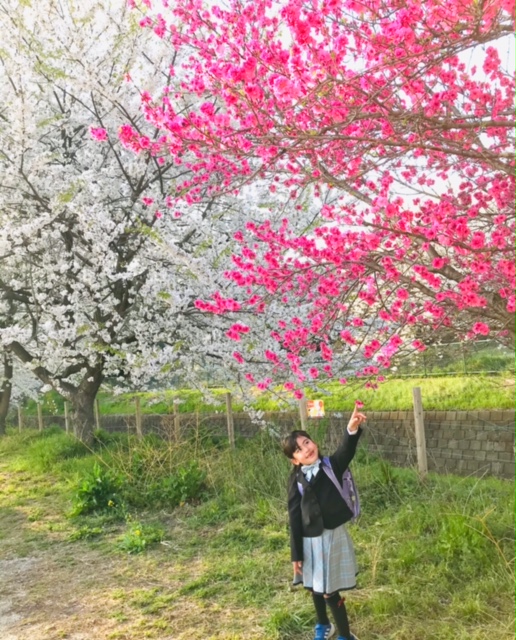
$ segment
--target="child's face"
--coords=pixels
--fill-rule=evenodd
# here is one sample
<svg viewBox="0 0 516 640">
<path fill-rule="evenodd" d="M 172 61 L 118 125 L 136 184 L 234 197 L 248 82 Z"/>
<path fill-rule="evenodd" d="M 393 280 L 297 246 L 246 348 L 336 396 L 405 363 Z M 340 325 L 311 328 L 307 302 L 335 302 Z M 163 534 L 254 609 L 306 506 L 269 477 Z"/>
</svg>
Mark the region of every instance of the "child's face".
<svg viewBox="0 0 516 640">
<path fill-rule="evenodd" d="M 318 460 L 319 456 L 318 448 L 316 444 L 308 438 L 304 436 L 300 436 L 296 439 L 297 447 L 298 447 L 294 453 L 292 459 L 293 464 L 300 465 L 309 465 L 314 463 Z"/>
</svg>

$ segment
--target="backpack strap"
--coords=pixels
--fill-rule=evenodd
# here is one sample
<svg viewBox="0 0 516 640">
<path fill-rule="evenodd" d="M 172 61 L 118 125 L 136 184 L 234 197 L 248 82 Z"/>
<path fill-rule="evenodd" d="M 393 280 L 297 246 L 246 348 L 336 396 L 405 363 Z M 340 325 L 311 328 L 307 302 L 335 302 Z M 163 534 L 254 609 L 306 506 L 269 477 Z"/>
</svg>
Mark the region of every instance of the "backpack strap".
<svg viewBox="0 0 516 640">
<path fill-rule="evenodd" d="M 352 520 L 354 520 L 360 515 L 360 503 L 356 486 L 350 469 L 348 467 L 344 472 L 342 478 L 342 482 L 339 482 L 334 472 L 329 458 L 326 455 L 322 460 L 322 468 L 323 470 L 335 486 L 352 513 Z"/>
<path fill-rule="evenodd" d="M 346 469 L 342 478 L 342 483 L 339 483 L 331 465 L 329 458 L 325 456 L 322 460 L 321 468 L 336 487 L 339 493 L 351 511 L 353 522 L 360 514 L 360 503 L 357 489 L 351 472 L 349 468 Z M 304 491 L 302 483 L 298 480 L 297 485 L 300 494 L 303 495 Z"/>
</svg>

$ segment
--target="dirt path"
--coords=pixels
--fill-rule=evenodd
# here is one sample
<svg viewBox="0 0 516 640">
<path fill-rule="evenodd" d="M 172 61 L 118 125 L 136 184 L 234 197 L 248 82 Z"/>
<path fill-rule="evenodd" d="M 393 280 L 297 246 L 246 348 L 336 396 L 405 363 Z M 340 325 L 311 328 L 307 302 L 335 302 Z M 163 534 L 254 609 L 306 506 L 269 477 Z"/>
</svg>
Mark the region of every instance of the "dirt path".
<svg viewBox="0 0 516 640">
<path fill-rule="evenodd" d="M 14 557 L 0 561 L 0 600 L 1 604 L 0 633 L 1 640 L 52 640 L 62 638 L 73 640 L 83 640 L 87 638 L 107 638 L 114 628 L 113 620 L 106 619 L 106 603 L 110 599 L 105 589 L 114 578 L 113 566 L 99 560 L 98 554 L 90 552 L 83 555 L 79 562 L 70 556 L 70 552 L 54 546 L 46 551 L 27 557 Z"/>
<path fill-rule="evenodd" d="M 32 480 L 22 474 L 3 473 L 0 463 L 0 626 L 0 640 L 139 640 L 146 638 L 165 640 L 236 640 L 240 638 L 255 640 L 265 637 L 258 625 L 253 624 L 257 611 L 225 609 L 213 602 L 196 600 L 184 592 L 183 586 L 204 571 L 202 557 L 195 555 L 187 561 L 174 559 L 174 546 L 179 543 L 181 531 L 171 523 L 165 543 L 143 554 L 134 556 L 114 551 L 114 542 L 120 531 L 101 537 L 97 542 L 89 540 L 69 541 L 73 526 L 63 514 L 62 507 L 49 487 L 48 495 L 36 500 L 19 489 Z"/>
<path fill-rule="evenodd" d="M 51 491 L 36 501 L 24 487 L 31 480 L 23 473 L 14 474 L 1 473 L 0 484 L 5 490 L 0 509 L 0 640 L 50 640 L 66 638 L 77 640 L 88 638 L 108 638 L 115 627 L 107 614 L 110 598 L 107 593 L 118 580 L 120 559 L 115 560 L 81 542 L 69 543 L 70 526 L 59 512 L 59 505 Z"/>
</svg>

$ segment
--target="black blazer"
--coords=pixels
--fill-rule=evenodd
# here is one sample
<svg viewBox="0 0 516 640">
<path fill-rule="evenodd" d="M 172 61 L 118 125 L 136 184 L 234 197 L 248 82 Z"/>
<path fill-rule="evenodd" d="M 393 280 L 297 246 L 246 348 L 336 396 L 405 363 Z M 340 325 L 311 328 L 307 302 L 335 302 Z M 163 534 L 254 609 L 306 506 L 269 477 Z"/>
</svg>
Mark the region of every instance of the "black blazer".
<svg viewBox="0 0 516 640">
<path fill-rule="evenodd" d="M 290 529 L 291 557 L 292 562 L 303 560 L 303 537 L 316 537 L 322 534 L 323 529 L 333 529 L 352 519 L 352 513 L 335 486 L 321 468 L 317 474 L 311 481 L 307 482 L 299 464 L 289 477 L 288 492 L 288 509 Z M 356 434 L 351 435 L 345 430 L 341 443 L 335 452 L 329 456 L 330 462 L 336 477 L 340 479 L 353 458 L 363 429 L 359 428 Z M 298 482 L 303 485 L 303 496 L 299 493 Z"/>
</svg>

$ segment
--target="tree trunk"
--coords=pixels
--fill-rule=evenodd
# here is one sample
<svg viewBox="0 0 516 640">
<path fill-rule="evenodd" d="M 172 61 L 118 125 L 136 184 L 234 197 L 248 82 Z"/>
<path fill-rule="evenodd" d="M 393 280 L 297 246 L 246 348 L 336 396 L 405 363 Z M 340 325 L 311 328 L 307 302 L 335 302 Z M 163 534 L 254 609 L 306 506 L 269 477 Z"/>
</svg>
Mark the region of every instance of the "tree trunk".
<svg viewBox="0 0 516 640">
<path fill-rule="evenodd" d="M 87 445 L 92 445 L 95 426 L 95 411 L 94 406 L 97 393 L 103 380 L 102 365 L 98 365 L 95 369 L 90 369 L 77 389 L 77 391 L 70 395 L 70 401 L 72 405 L 72 422 L 74 435 L 81 441 Z"/>
<path fill-rule="evenodd" d="M 0 393 L 0 435 L 4 435 L 6 431 L 6 420 L 9 409 L 11 396 L 12 386 L 13 367 L 12 360 L 9 354 L 4 353 L 3 360 L 3 378 Z"/>
<path fill-rule="evenodd" d="M 85 444 L 92 445 L 95 423 L 94 404 L 97 393 L 104 378 L 104 358 L 100 355 L 98 361 L 90 365 L 86 360 L 73 363 L 57 376 L 43 366 L 38 364 L 36 358 L 16 340 L 8 345 L 8 349 L 23 362 L 32 365 L 32 373 L 40 379 L 45 385 L 50 385 L 67 400 L 71 403 L 74 435 Z M 74 378 L 82 373 L 82 380 L 77 387 L 69 380 Z"/>
</svg>

